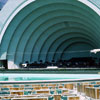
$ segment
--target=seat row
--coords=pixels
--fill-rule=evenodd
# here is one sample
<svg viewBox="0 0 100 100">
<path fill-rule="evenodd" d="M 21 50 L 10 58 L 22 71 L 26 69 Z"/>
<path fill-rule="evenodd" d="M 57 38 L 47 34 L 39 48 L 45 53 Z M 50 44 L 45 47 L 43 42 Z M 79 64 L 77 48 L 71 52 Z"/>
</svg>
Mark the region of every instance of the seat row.
<svg viewBox="0 0 100 100">
<path fill-rule="evenodd" d="M 53 84 L 55 83 L 45 84 L 45 83 L 43 84 L 6 84 L 0 85 L 0 99 L 3 100 L 80 100 L 79 96 L 76 96 L 78 95 L 73 93 L 73 92 L 76 86 L 76 83 L 57 83 Z"/>
<path fill-rule="evenodd" d="M 85 95 L 85 96 L 95 100 L 100 100 L 100 82 L 93 82 L 95 83 L 87 82 L 81 82 L 83 83 L 78 83 L 77 86 L 77 91 L 80 93 Z"/>
</svg>

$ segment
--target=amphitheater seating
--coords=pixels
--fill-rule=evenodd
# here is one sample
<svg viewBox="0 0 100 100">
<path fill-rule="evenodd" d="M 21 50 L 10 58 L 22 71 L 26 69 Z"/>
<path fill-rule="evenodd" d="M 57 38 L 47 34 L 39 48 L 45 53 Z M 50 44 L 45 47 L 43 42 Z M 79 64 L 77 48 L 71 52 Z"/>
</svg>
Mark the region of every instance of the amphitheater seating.
<svg viewBox="0 0 100 100">
<path fill-rule="evenodd" d="M 100 82 L 90 82 L 86 83 L 77 83 L 77 91 L 80 93 L 85 94 L 85 96 L 91 98 L 91 99 L 100 100 Z"/>
<path fill-rule="evenodd" d="M 34 97 L 36 98 L 31 97 L 27 97 L 25 98 L 13 98 L 10 100 L 48 100 L 48 98 L 46 97 Z"/>
<path fill-rule="evenodd" d="M 0 100 L 80 100 L 79 96 L 76 95 L 78 94 L 71 94 L 70 91 L 74 91 L 74 88 L 75 84 L 73 83 L 53 83 L 47 84 L 49 83 L 45 84 L 47 83 L 43 84 L 43 83 L 41 84 L 4 84 L 0 85 L 0 91 L 1 89 L 0 96 Z"/>
<path fill-rule="evenodd" d="M 81 82 L 79 83 L 46 83 L 42 84 L 44 83 L 38 84 L 40 83 L 34 84 L 23 84 L 25 83 L 21 84 L 0 84 L 0 100 L 81 100 L 80 97 L 81 94 L 82 95 L 86 98 L 90 98 L 94 100 L 100 100 L 100 82 Z M 77 91 L 75 94 L 74 91 Z M 79 93 L 80 95 L 78 95 Z"/>
</svg>

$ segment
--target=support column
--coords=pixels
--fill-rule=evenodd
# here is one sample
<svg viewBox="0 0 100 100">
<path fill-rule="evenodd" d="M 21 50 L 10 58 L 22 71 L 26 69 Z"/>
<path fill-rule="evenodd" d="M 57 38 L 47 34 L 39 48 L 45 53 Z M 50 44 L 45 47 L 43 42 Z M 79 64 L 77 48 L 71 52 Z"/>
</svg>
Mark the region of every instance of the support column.
<svg viewBox="0 0 100 100">
<path fill-rule="evenodd" d="M 8 69 L 19 69 L 19 66 L 15 64 L 14 65 L 14 61 L 8 61 Z"/>
</svg>

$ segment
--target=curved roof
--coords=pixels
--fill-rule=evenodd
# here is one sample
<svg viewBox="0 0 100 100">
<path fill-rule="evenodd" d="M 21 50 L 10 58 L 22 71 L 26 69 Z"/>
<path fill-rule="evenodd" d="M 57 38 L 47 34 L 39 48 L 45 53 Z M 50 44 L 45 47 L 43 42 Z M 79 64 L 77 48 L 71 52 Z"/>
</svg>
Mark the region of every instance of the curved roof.
<svg viewBox="0 0 100 100">
<path fill-rule="evenodd" d="M 1 43 L 0 48 L 0 53 L 1 59 L 6 59 L 14 61 L 15 63 L 24 61 L 29 60 L 30 62 L 34 61 L 43 60 L 62 59 L 66 57 L 66 52 L 74 50 L 76 51 L 79 50 L 89 50 L 95 48 L 99 48 L 100 46 L 100 29 L 100 24 L 99 26 L 100 20 L 100 11 L 99 7 L 100 5 L 99 0 L 47 0 L 9 0 L 0 13 L 0 32 L 1 34 L 0 39 Z M 72 55 L 73 56 L 77 56 L 77 53 Z M 67 54 L 67 56 L 70 55 L 71 54 Z"/>
</svg>

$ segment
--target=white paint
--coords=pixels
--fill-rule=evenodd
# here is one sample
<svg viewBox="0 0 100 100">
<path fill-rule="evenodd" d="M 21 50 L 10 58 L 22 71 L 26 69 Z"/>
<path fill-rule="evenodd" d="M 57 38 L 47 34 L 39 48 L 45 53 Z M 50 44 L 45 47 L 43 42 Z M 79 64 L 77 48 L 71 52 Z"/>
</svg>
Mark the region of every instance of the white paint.
<svg viewBox="0 0 100 100">
<path fill-rule="evenodd" d="M 47 69 L 57 69 L 59 67 L 55 66 L 47 66 Z"/>
<path fill-rule="evenodd" d="M 17 14 L 19 11 L 29 4 L 37 0 L 28 0 L 18 8 L 12 15 L 9 19 L 4 26 L 3 30 L 1 31 L 0 38 L 0 44 L 2 40 L 2 38 L 8 26 L 12 20 Z"/>
<path fill-rule="evenodd" d="M 15 62 L 13 61 L 8 61 L 8 69 L 19 69 L 19 67 L 13 63 Z"/>
<path fill-rule="evenodd" d="M 100 52 L 100 49 L 94 49 L 89 52 L 93 53 L 97 54 L 95 53 Z"/>
</svg>

